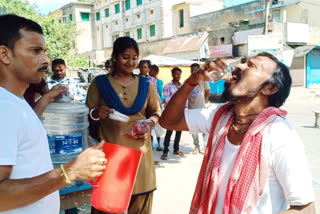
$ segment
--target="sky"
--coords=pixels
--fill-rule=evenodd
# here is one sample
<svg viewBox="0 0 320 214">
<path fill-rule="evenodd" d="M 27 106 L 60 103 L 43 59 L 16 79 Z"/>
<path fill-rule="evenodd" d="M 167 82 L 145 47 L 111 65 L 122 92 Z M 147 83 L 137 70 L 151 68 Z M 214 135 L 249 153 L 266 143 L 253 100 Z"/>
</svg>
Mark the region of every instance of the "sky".
<svg viewBox="0 0 320 214">
<path fill-rule="evenodd" d="M 54 11 L 71 2 L 76 1 L 74 0 L 26 0 L 32 4 L 34 4 L 34 3 L 38 6 L 39 10 L 39 12 L 45 15 L 48 15 L 49 12 L 53 12 Z"/>
</svg>

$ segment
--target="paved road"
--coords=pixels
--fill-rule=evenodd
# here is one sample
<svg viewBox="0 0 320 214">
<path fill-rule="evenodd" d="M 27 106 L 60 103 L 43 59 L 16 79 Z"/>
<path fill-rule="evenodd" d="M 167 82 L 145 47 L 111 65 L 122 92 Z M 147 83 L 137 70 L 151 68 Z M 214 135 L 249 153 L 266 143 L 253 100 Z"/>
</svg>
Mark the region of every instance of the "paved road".
<svg viewBox="0 0 320 214">
<path fill-rule="evenodd" d="M 187 132 L 183 132 L 181 140 L 181 151 L 185 152 L 186 156 L 184 157 L 177 157 L 172 154 L 172 141 L 170 149 L 169 158 L 167 161 L 161 161 L 161 166 L 156 168 L 158 190 L 154 192 L 153 214 L 186 214 L 188 213 L 199 170 L 202 162 L 203 155 L 194 155 L 191 153 L 193 149 L 192 136 Z M 320 210 L 320 152 L 320 128 L 314 128 L 314 115 L 312 110 L 316 109 L 320 109 L 320 89 L 308 89 L 300 87 L 293 87 L 289 97 L 283 108 L 288 111 L 287 119 L 295 128 L 301 137 L 305 145 L 305 149 L 314 181 L 313 184 L 314 190 L 316 197 L 316 206 L 317 210 Z M 155 152 L 156 159 L 160 161 L 161 152 Z M 173 141 L 174 134 L 172 134 L 172 139 Z M 161 144 L 163 146 L 163 138 Z"/>
</svg>

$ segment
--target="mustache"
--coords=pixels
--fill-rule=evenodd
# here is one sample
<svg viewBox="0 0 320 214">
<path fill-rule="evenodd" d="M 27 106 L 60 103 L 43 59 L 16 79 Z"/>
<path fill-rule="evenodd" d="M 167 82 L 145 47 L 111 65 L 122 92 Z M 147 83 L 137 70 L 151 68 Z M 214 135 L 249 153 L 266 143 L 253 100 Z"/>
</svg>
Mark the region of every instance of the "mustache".
<svg viewBox="0 0 320 214">
<path fill-rule="evenodd" d="M 43 71 L 47 72 L 48 70 L 48 66 L 44 65 L 45 66 L 41 66 L 41 67 L 36 70 L 38 71 Z"/>
</svg>

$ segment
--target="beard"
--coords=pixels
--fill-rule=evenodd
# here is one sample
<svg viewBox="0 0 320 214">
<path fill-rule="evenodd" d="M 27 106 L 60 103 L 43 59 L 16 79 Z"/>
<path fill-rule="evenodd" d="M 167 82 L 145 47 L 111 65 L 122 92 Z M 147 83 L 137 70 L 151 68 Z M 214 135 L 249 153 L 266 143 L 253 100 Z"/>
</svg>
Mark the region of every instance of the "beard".
<svg viewBox="0 0 320 214">
<path fill-rule="evenodd" d="M 230 90 L 230 85 L 232 84 L 228 83 L 225 82 L 224 87 L 225 89 L 222 94 L 222 98 L 223 102 L 235 102 L 237 100 L 236 96 L 234 96 Z"/>
<path fill-rule="evenodd" d="M 248 102 L 252 100 L 257 96 L 260 91 L 264 86 L 265 85 L 264 83 L 253 89 L 250 89 L 245 95 L 239 96 L 234 95 L 230 89 L 230 83 L 225 83 L 225 89 L 223 93 L 222 94 L 222 98 L 223 102 L 232 102 L 234 103 L 240 101 L 244 102 Z"/>
<path fill-rule="evenodd" d="M 255 98 L 263 87 L 269 82 L 267 81 L 254 88 L 248 90 L 245 95 L 238 96 L 234 95 L 230 89 L 231 84 L 226 82 L 225 83 L 224 85 L 225 89 L 222 94 L 222 98 L 223 102 L 232 102 L 234 103 L 239 101 L 248 102 Z M 231 73 L 234 75 L 236 75 L 237 79 L 235 84 L 236 84 L 241 80 L 242 76 L 242 74 L 240 70 L 237 69 Z"/>
</svg>

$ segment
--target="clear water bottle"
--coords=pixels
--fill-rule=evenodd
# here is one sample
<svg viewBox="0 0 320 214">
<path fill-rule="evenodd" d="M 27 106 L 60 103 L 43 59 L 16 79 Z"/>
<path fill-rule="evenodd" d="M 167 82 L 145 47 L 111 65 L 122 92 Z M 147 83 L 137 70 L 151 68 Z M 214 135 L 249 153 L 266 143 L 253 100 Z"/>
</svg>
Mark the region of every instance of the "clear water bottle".
<svg viewBox="0 0 320 214">
<path fill-rule="evenodd" d="M 89 124 L 88 119 L 88 108 L 85 104 L 80 102 L 72 101 L 68 95 L 63 95 L 60 99 L 50 103 L 49 104 L 40 118 L 47 132 L 50 151 L 51 158 L 53 163 L 54 167 L 58 167 L 62 164 L 70 161 L 75 158 L 78 154 L 88 147 L 88 128 Z"/>
<path fill-rule="evenodd" d="M 208 62 L 202 66 L 201 69 L 202 69 L 208 72 L 208 73 L 212 79 L 212 80 L 210 81 L 215 82 L 222 79 L 231 79 L 232 75 L 231 73 L 235 68 L 233 66 L 229 65 L 225 67 L 223 72 L 219 71 L 216 70 L 216 66 L 214 62 Z"/>
<path fill-rule="evenodd" d="M 210 71 L 209 74 L 212 79 L 211 81 L 214 82 L 218 81 L 222 79 L 230 79 L 232 78 L 232 74 L 231 73 L 234 69 L 232 67 L 228 66 L 225 67 L 225 72 L 219 72 L 215 70 Z"/>
</svg>

